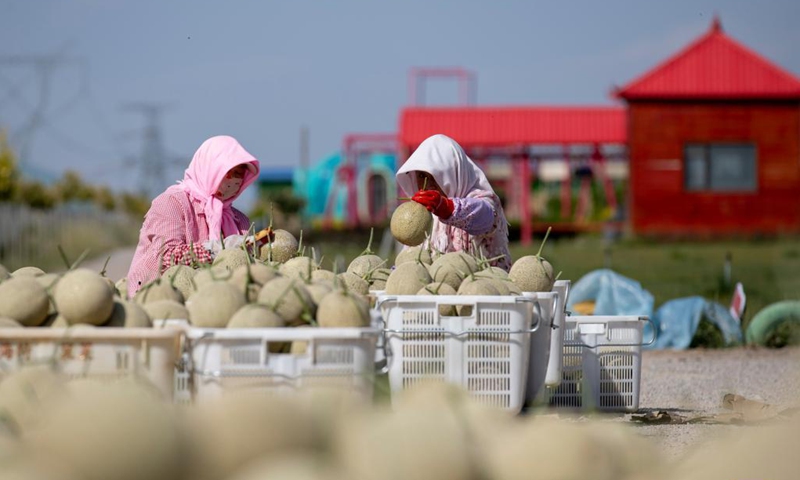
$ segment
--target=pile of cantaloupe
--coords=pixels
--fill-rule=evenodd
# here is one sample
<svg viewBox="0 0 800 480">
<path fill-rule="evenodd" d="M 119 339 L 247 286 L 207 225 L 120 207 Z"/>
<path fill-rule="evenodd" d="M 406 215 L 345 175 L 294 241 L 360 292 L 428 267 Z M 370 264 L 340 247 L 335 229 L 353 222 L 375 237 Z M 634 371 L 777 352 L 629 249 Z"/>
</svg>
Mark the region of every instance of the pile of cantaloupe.
<svg viewBox="0 0 800 480">
<path fill-rule="evenodd" d="M 390 272 L 383 289 L 385 294 L 394 295 L 469 295 L 473 296 L 496 295 L 520 295 L 524 292 L 551 292 L 556 278 L 551 263 L 541 256 L 541 252 L 550 231 L 549 228 L 537 254 L 524 256 L 514 261 L 509 272 L 490 265 L 494 259 L 486 259 L 477 248 L 478 256 L 465 251 L 441 253 L 431 248 L 429 244 L 407 247 L 398 254 L 395 260 L 395 266 Z"/>
<path fill-rule="evenodd" d="M 733 432 L 731 438 L 711 441 L 674 460 L 661 454 L 653 440 L 616 418 L 582 417 L 530 414 L 519 417 L 478 405 L 465 391 L 453 386 L 428 384 L 405 391 L 390 408 L 383 404 L 366 406 L 336 392 L 308 390 L 293 396 L 271 397 L 244 391 L 198 405 L 171 405 L 142 385 L 131 381 L 104 382 L 88 379 L 67 382 L 47 366 L 27 367 L 0 380 L 0 478 L 12 480 L 242 480 L 297 479 L 508 480 L 527 479 L 672 480 L 716 478 L 751 478 L 794 479 L 800 469 L 800 459 L 794 450 L 800 438 L 797 421 Z"/>
<path fill-rule="evenodd" d="M 323 269 L 310 257 L 301 255 L 300 244 L 291 233 L 276 229 L 274 239 L 261 247 L 257 257 L 244 248 L 223 249 L 210 265 L 196 269 L 183 265 L 172 265 L 158 278 L 141 287 L 133 298 L 127 298 L 127 281 L 123 278 L 115 284 L 101 274 L 82 268 L 74 268 L 63 274 L 47 274 L 36 267 L 25 267 L 11 273 L 0 266 L 0 327 L 70 327 L 74 326 L 117 327 L 148 327 L 158 320 L 188 320 L 191 325 L 203 328 L 247 328 L 309 326 L 330 327 L 366 327 L 370 322 L 368 295 L 370 284 L 389 277 L 383 261 L 377 263 L 366 253 L 358 258 L 347 272 L 337 273 Z"/>
<path fill-rule="evenodd" d="M 72 326 L 94 327 L 101 326 L 126 327 L 151 327 L 151 319 L 141 305 L 124 299 L 120 297 L 113 282 L 102 274 L 83 268 L 73 268 L 64 273 L 47 273 L 35 267 L 23 267 L 10 273 L 0 265 L 0 327 L 12 328 L 17 327 L 47 327 L 60 328 Z"/>
</svg>

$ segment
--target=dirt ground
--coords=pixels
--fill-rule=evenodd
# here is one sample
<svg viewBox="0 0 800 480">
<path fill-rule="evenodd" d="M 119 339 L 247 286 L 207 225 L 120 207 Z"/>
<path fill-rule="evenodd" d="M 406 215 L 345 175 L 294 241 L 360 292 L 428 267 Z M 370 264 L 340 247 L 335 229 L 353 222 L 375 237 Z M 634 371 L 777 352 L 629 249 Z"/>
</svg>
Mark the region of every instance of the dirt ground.
<svg viewBox="0 0 800 480">
<path fill-rule="evenodd" d="M 773 350 L 760 348 L 740 347 L 715 350 L 697 349 L 682 351 L 644 351 L 642 357 L 639 415 L 664 411 L 686 418 L 693 418 L 731 412 L 722 408 L 723 395 L 730 393 L 769 404 L 790 407 L 800 407 L 800 347 Z M 656 444 L 666 457 L 675 459 L 681 457 L 695 447 L 719 437 L 740 434 L 766 423 L 724 424 L 644 424 L 631 421 L 633 414 L 601 414 L 602 420 L 624 422 L 635 426 L 636 431 Z"/>
</svg>

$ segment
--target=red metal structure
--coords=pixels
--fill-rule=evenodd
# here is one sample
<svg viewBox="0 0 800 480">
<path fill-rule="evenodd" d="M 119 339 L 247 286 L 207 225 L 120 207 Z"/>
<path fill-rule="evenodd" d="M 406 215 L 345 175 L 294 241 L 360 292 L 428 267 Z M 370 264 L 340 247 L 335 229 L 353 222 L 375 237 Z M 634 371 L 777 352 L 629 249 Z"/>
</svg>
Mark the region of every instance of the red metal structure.
<svg viewBox="0 0 800 480">
<path fill-rule="evenodd" d="M 347 208 L 346 223 L 348 228 L 355 228 L 362 224 L 359 218 L 358 205 L 358 187 L 356 179 L 360 168 L 360 160 L 366 155 L 377 153 L 395 154 L 397 150 L 397 135 L 385 133 L 353 133 L 345 136 L 343 140 L 342 151 L 343 161 L 336 173 L 337 180 L 329 195 L 327 204 L 324 225 L 329 228 L 333 222 L 333 207 L 337 194 L 337 189 L 345 187 L 347 194 Z M 373 220 L 378 224 L 388 217 L 388 208 L 382 208 L 374 212 Z M 370 211 L 375 210 L 370 205 Z"/>
<path fill-rule="evenodd" d="M 474 73 L 463 68 L 457 67 L 412 67 L 409 72 L 409 83 L 408 87 L 409 95 L 409 104 L 417 106 L 426 104 L 426 81 L 431 78 L 454 78 L 458 83 L 458 91 L 459 105 L 472 105 L 476 103 L 476 95 L 477 81 Z"/>
<path fill-rule="evenodd" d="M 724 33 L 716 18 L 708 32 L 654 69 L 615 92 L 628 103 L 628 142 L 630 162 L 630 214 L 634 232 L 643 234 L 708 236 L 713 235 L 800 232 L 800 80 L 742 45 Z"/>
<path fill-rule="evenodd" d="M 512 162 L 511 191 L 509 202 L 518 208 L 517 216 L 520 222 L 522 244 L 528 245 L 532 239 L 533 216 L 530 207 L 529 195 L 532 180 L 531 163 L 540 160 L 530 147 L 561 145 L 561 153 L 557 155 L 570 165 L 568 177 L 562 184 L 562 209 L 564 218 L 570 218 L 572 210 L 571 200 L 572 196 L 571 165 L 576 162 L 584 161 L 592 175 L 583 176 L 581 198 L 577 211 L 578 215 L 586 211 L 591 179 L 596 178 L 601 182 L 608 197 L 606 201 L 616 209 L 616 199 L 613 188 L 605 175 L 604 158 L 601 147 L 605 145 L 624 145 L 626 141 L 626 117 L 624 109 L 615 107 L 443 107 L 433 108 L 409 107 L 402 111 L 400 121 L 400 148 L 398 160 L 404 160 L 428 136 L 441 133 L 456 139 L 470 156 L 482 165 L 487 157 L 504 159 Z M 573 146 L 590 146 L 593 152 L 584 158 L 570 152 Z"/>
</svg>

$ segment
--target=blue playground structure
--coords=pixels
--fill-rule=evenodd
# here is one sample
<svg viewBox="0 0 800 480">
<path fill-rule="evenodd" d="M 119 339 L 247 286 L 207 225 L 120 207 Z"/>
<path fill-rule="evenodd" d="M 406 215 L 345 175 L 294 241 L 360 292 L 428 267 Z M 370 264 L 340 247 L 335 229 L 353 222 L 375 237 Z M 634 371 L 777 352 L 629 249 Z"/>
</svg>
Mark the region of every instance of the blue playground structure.
<svg viewBox="0 0 800 480">
<path fill-rule="evenodd" d="M 341 151 L 329 156 L 307 170 L 295 169 L 293 179 L 293 193 L 307 201 L 302 213 L 303 219 L 316 228 L 370 227 L 385 223 L 396 204 L 396 186 L 394 177 L 396 169 L 396 155 L 386 153 L 368 153 L 360 155 L 355 161 L 347 162 Z"/>
</svg>

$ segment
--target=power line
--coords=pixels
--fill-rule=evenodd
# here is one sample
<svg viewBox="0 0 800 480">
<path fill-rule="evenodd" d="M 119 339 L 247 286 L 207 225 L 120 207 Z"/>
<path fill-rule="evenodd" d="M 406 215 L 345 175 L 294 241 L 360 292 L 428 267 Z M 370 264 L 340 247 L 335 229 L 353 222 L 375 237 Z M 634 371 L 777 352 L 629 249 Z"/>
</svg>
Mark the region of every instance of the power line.
<svg viewBox="0 0 800 480">
<path fill-rule="evenodd" d="M 65 57 L 63 50 L 49 55 L 8 55 L 0 56 L 0 66 L 9 67 L 21 67 L 31 69 L 36 77 L 37 88 L 38 92 L 37 99 L 30 107 L 31 112 L 28 118 L 14 136 L 19 140 L 20 146 L 19 153 L 20 165 L 25 165 L 29 162 L 34 141 L 39 130 L 44 126 L 49 125 L 46 116 L 50 107 L 53 82 L 53 77 L 59 68 L 69 65 L 85 65 L 85 60 Z M 24 104 L 23 96 L 20 88 L 14 82 L 6 81 L 8 93 L 4 102 L 8 99 L 14 99 Z M 77 102 L 77 98 L 68 102 L 67 107 L 72 108 Z M 63 107 L 59 109 L 60 113 L 68 109 Z"/>
</svg>

